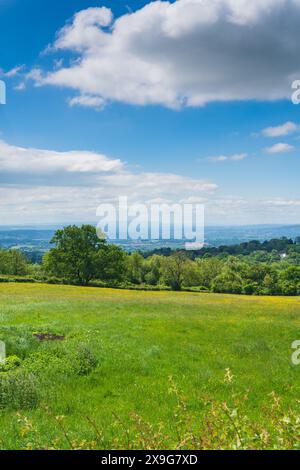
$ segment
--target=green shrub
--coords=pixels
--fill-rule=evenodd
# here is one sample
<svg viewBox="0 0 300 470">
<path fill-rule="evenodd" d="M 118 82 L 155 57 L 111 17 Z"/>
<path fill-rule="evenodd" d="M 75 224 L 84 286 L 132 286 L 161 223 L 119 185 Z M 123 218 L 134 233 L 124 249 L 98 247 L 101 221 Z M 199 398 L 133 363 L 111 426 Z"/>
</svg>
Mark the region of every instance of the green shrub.
<svg viewBox="0 0 300 470">
<path fill-rule="evenodd" d="M 253 295 L 257 293 L 258 291 L 258 287 L 257 283 L 253 282 L 249 282 L 243 286 L 243 293 L 247 295 Z"/>
<path fill-rule="evenodd" d="M 0 373 L 3 372 L 8 372 L 14 369 L 15 369 L 21 365 L 21 359 L 17 356 L 10 356 L 6 358 L 6 360 L 2 363 L 0 363 Z"/>
<path fill-rule="evenodd" d="M 38 403 L 38 395 L 36 379 L 34 375 L 26 373 L 20 370 L 4 373 L 0 373 L 0 408 L 21 409 L 32 409 L 36 407 Z"/>
<path fill-rule="evenodd" d="M 184 290 L 188 292 L 203 293 L 208 293 L 210 292 L 208 288 L 204 286 L 191 286 L 193 287 L 184 288 Z"/>
<path fill-rule="evenodd" d="M 16 276 L 18 277 L 12 276 L 1 276 L 0 279 L 0 283 L 35 283 L 37 282 L 36 279 L 30 277 L 26 277 Z"/>
<path fill-rule="evenodd" d="M 49 284 L 63 284 L 63 283 L 62 279 L 55 277 L 49 277 L 48 279 L 47 277 L 46 283 Z"/>
<path fill-rule="evenodd" d="M 19 277 L 14 279 L 14 282 L 19 283 L 35 283 L 37 282 L 36 279 L 29 277 Z"/>
<path fill-rule="evenodd" d="M 26 359 L 23 364 L 24 369 L 29 373 L 31 373 L 39 377 L 40 379 L 45 378 L 49 380 L 54 377 L 71 375 L 73 372 L 70 359 L 65 351 L 58 348 L 52 348 L 49 350 L 43 350 L 35 352 Z"/>
<path fill-rule="evenodd" d="M 89 284 L 90 287 L 97 287 L 102 288 L 106 287 L 106 283 L 104 281 L 98 280 L 92 280 Z"/>
<path fill-rule="evenodd" d="M 78 350 L 76 355 L 74 367 L 75 372 L 79 375 L 85 376 L 86 375 L 90 374 L 93 370 L 93 369 L 97 367 L 98 363 L 97 359 L 91 350 L 86 346 L 81 346 Z"/>
<path fill-rule="evenodd" d="M 283 281 L 281 285 L 281 291 L 283 295 L 288 296 L 293 296 L 297 295 L 298 291 L 297 286 L 296 284 L 290 281 Z"/>
</svg>

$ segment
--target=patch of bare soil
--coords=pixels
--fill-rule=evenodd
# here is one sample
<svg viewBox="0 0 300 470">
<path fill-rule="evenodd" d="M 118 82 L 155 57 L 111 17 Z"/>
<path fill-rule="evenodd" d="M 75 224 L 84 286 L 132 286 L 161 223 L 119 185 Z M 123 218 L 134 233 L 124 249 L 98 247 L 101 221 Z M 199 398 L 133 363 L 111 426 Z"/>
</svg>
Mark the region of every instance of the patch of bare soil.
<svg viewBox="0 0 300 470">
<path fill-rule="evenodd" d="M 32 335 L 40 341 L 63 341 L 65 338 L 65 336 L 61 336 L 50 333 L 39 333 Z"/>
</svg>

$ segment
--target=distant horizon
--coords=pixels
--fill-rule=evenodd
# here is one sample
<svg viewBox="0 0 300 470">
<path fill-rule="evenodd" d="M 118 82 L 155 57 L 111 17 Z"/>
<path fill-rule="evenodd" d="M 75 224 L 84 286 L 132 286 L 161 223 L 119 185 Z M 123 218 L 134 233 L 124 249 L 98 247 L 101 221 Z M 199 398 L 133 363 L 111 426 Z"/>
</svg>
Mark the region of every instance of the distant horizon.
<svg viewBox="0 0 300 470">
<path fill-rule="evenodd" d="M 0 231 L 5 230 L 23 229 L 32 230 L 42 230 L 44 226 L 46 228 L 49 230 L 53 230 L 57 229 L 61 227 L 66 227 L 72 225 L 80 226 L 83 225 L 91 225 L 96 227 L 97 223 L 95 222 L 65 222 L 67 223 L 47 224 L 30 224 L 22 225 L 14 224 L 0 225 Z M 275 228 L 286 227 L 300 227 L 300 221 L 299 223 L 293 224 L 275 223 L 277 224 L 223 224 L 205 225 L 205 229 L 224 228 L 253 228 L 257 227 L 266 228 L 271 227 Z"/>
<path fill-rule="evenodd" d="M 90 225 L 95 226 L 98 224 L 95 222 L 68 222 L 64 223 L 51 223 L 39 224 L 35 223 L 31 224 L 10 224 L 0 225 L 0 229 L 6 229 L 9 227 L 24 229 L 28 228 L 29 229 L 35 227 L 63 227 L 71 225 L 81 226 L 82 225 Z M 205 225 L 205 228 L 237 228 L 242 227 L 240 228 L 253 227 L 289 227 L 300 227 L 300 222 L 298 223 L 280 223 L 258 224 L 213 224 Z"/>
</svg>

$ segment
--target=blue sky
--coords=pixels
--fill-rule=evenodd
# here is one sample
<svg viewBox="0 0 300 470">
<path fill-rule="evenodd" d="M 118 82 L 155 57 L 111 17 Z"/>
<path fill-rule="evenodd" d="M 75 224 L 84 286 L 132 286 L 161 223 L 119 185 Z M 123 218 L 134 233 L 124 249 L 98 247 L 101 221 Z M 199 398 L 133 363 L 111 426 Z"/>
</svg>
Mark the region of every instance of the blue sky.
<svg viewBox="0 0 300 470">
<path fill-rule="evenodd" d="M 44 2 L 40 0 L 0 0 L 1 79 L 7 84 L 7 106 L 0 106 L 0 172 L 2 224 L 66 222 L 93 218 L 98 203 L 123 194 L 140 201 L 162 200 L 177 202 L 191 199 L 205 202 L 208 224 L 300 223 L 299 155 L 300 137 L 300 108 L 290 100 L 292 81 L 300 70 L 300 51 L 281 50 L 274 37 L 277 19 L 254 3 L 257 10 L 244 17 L 236 2 L 229 20 L 218 11 L 218 3 L 230 4 L 230 0 L 215 0 L 217 20 L 207 19 L 207 29 L 220 31 L 217 46 L 211 43 L 211 35 L 201 32 L 202 25 L 192 20 L 191 0 L 172 2 L 183 8 L 178 14 L 167 1 L 162 7 L 144 9 L 145 1 L 103 1 L 81 0 Z M 244 27 L 251 38 L 270 36 L 262 56 L 257 53 L 257 43 L 249 53 L 241 39 L 222 41 L 231 27 L 240 35 Z M 293 49 L 300 49 L 298 33 L 291 24 L 281 35 L 294 34 Z M 292 21 L 300 20 L 300 8 L 297 0 L 286 0 L 286 7 L 296 9 Z M 88 11 L 81 23 L 73 21 L 74 15 Z M 88 165 L 92 154 L 93 165 L 78 169 L 78 160 Z M 108 10 L 100 10 L 102 6 L 112 10 L 115 19 L 109 19 Z M 258 66 L 250 80 L 247 67 L 254 68 Z M 266 0 L 274 9 L 279 0 Z M 272 39 L 279 52 L 277 58 L 272 47 Z M 158 32 L 156 16 L 162 23 Z M 113 39 L 110 28 L 114 26 L 116 32 Z M 67 21 L 69 29 L 61 31 Z M 114 23 L 120 17 L 121 26 Z M 100 27 L 98 21 L 108 22 Z M 102 28 L 101 38 L 96 32 Z M 248 29 L 250 23 L 256 32 Z M 134 12 L 143 13 L 135 17 Z"/>
</svg>

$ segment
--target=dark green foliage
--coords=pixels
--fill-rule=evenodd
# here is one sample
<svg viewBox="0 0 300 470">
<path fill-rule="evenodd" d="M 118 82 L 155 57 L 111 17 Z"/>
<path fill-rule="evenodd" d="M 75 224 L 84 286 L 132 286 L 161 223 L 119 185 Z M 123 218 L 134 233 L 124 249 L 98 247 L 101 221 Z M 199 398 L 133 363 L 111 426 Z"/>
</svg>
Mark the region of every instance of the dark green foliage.
<svg viewBox="0 0 300 470">
<path fill-rule="evenodd" d="M 28 272 L 28 262 L 26 258 L 20 251 L 13 249 L 9 250 L 0 250 L 0 274 L 5 275 L 20 276 L 25 276 Z"/>
<path fill-rule="evenodd" d="M 185 254 L 181 252 L 178 252 L 164 259 L 162 273 L 164 279 L 166 284 L 171 287 L 172 290 L 176 291 L 180 291 L 183 285 L 185 269 L 187 265 L 187 258 Z"/>
<path fill-rule="evenodd" d="M 109 280 L 121 280 L 124 272 L 124 258 L 125 256 L 120 248 L 106 244 L 105 240 L 98 238 L 96 230 L 93 226 L 88 225 L 84 225 L 80 227 L 74 226 L 70 226 L 56 232 L 51 242 L 56 245 L 45 257 L 44 262 L 45 271 L 48 275 L 55 278 L 64 278 L 74 283 L 81 285 L 88 285 L 92 279 Z"/>
<path fill-rule="evenodd" d="M 189 252 L 190 257 L 192 258 L 208 256 L 217 256 L 223 254 L 235 256 L 242 255 L 247 256 L 253 253 L 261 252 L 265 252 L 269 254 L 274 253 L 278 256 L 278 254 L 287 252 L 292 247 L 299 245 L 298 237 L 295 242 L 291 239 L 284 237 L 279 239 L 274 239 L 262 242 L 255 240 L 253 240 L 236 245 L 222 245 L 218 247 L 205 247 L 199 250 L 193 250 Z M 147 256 L 152 256 L 152 254 L 156 254 L 166 256 L 171 256 L 173 251 L 169 248 L 162 248 L 152 252 L 148 252 Z"/>
<path fill-rule="evenodd" d="M 95 268 L 96 270 L 95 278 L 104 281 L 111 283 L 111 284 L 120 282 L 124 279 L 125 271 L 126 254 L 119 246 L 113 245 L 103 244 L 99 250 L 95 258 L 96 266 Z"/>
</svg>

